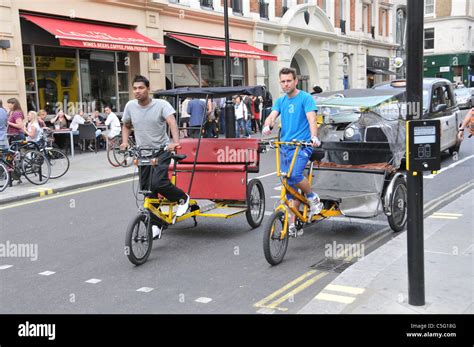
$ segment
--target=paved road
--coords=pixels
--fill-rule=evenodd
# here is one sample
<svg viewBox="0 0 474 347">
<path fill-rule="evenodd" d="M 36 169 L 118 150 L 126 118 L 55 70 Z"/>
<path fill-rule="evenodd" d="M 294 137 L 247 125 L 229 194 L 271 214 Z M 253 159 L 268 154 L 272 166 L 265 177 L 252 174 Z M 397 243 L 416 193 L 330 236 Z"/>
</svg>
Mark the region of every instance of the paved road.
<svg viewBox="0 0 474 347">
<path fill-rule="evenodd" d="M 25 202 L 12 206 L 0 206 L 0 242 L 14 244 L 32 244 L 38 247 L 38 259 L 22 258 L 0 258 L 0 313 L 291 313 L 295 313 L 351 263 L 337 264 L 325 262 L 325 249 L 334 242 L 344 245 L 365 244 L 365 255 L 395 235 L 389 231 L 385 216 L 369 220 L 329 220 L 307 228 L 302 238 L 291 239 L 284 262 L 276 267 L 269 266 L 263 257 L 262 244 L 263 227 L 252 230 L 243 216 L 228 220 L 201 219 L 195 228 L 190 220 L 167 229 L 162 239 L 155 243 L 147 263 L 138 267 L 133 266 L 123 254 L 125 227 L 136 211 L 135 200 L 132 194 L 132 182 L 127 181 L 52 196 L 36 203 Z M 435 177 L 425 179 L 425 202 L 438 197 L 473 177 L 473 148 L 464 144 L 455 163 L 450 156 L 443 157 L 443 172 Z M 276 200 L 278 181 L 274 173 L 274 152 L 263 155 L 260 173 L 252 176 L 261 177 L 266 193 L 267 212 L 271 211 Z"/>
</svg>

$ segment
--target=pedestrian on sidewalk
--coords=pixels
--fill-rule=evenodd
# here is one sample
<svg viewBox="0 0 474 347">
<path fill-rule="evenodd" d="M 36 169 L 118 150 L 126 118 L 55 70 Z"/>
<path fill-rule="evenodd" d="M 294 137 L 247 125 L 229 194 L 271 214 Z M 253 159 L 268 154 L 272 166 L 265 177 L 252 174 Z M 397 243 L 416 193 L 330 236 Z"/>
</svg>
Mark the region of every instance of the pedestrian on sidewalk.
<svg viewBox="0 0 474 347">
<path fill-rule="evenodd" d="M 247 108 L 243 103 L 240 95 L 237 95 L 233 97 L 235 111 L 236 126 L 235 124 L 236 133 L 236 137 L 239 138 L 241 137 L 241 130 L 242 128 L 242 132 L 245 137 L 249 137 L 250 135 L 247 128 L 246 123 L 248 117 Z"/>
<path fill-rule="evenodd" d="M 166 145 L 168 150 L 160 151 L 155 155 L 158 163 L 156 166 L 143 166 L 139 168 L 140 179 L 141 187 L 144 188 L 144 184 L 151 181 L 151 193 L 150 197 L 156 197 L 158 193 L 162 195 L 170 201 L 175 202 L 179 202 L 176 217 L 182 216 L 187 210 L 189 206 L 190 197 L 180 189 L 171 183 L 168 176 L 168 171 L 171 160 L 171 152 L 175 150 L 179 145 L 179 133 L 175 117 L 175 110 L 166 100 L 160 99 L 153 99 L 150 95 L 150 84 L 148 79 L 144 76 L 136 75 L 132 83 L 132 88 L 135 99 L 128 101 L 125 107 L 122 119 L 123 123 L 122 134 L 122 143 L 119 148 L 124 151 L 128 146 L 129 135 L 133 126 L 136 143 L 139 147 L 153 148 L 158 149 Z M 173 143 L 167 135 L 167 127 L 169 127 L 172 137 Z"/>
<path fill-rule="evenodd" d="M 0 98 L 0 149 L 3 149 L 8 148 L 7 132 L 8 120 L 8 115 L 7 111 L 3 108 L 3 102 Z"/>
<path fill-rule="evenodd" d="M 458 137 L 459 141 L 463 141 L 464 137 L 464 129 L 467 128 L 469 129 L 469 137 L 472 137 L 474 134 L 474 106 L 466 115 L 461 125 L 458 130 Z"/>
<path fill-rule="evenodd" d="M 203 123 L 205 115 L 207 114 L 207 106 L 205 101 L 201 99 L 195 98 L 188 103 L 187 111 L 190 116 L 189 126 L 194 129 L 189 129 L 188 133 L 190 138 L 198 138 L 199 136 L 200 129 Z"/>
<path fill-rule="evenodd" d="M 25 139 L 24 128 L 24 114 L 18 99 L 14 98 L 7 99 L 7 105 L 9 112 L 8 123 L 7 134 L 10 138 L 10 145 L 14 141 L 20 141 Z"/>
</svg>

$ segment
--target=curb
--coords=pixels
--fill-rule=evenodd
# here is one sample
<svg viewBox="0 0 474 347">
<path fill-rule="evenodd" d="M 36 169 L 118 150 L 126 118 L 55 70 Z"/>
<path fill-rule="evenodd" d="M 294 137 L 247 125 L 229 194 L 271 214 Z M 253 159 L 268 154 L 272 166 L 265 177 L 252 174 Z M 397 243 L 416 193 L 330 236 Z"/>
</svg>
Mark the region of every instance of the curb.
<svg viewBox="0 0 474 347">
<path fill-rule="evenodd" d="M 49 188 L 42 191 L 34 192 L 11 197 L 6 199 L 0 200 L 0 206 L 21 201 L 30 199 L 35 198 L 40 198 L 45 196 L 73 190 L 89 186 L 116 181 L 134 176 L 134 173 L 129 173 L 109 178 L 99 179 L 92 181 L 75 184 L 55 189 Z M 41 186 L 37 186 L 39 190 Z"/>
</svg>

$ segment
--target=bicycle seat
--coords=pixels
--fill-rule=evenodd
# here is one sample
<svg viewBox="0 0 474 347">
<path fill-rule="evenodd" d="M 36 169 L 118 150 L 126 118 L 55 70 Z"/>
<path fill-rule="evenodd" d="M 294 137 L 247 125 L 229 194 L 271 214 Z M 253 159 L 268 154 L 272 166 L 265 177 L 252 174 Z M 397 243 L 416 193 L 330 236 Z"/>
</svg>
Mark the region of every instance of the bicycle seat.
<svg viewBox="0 0 474 347">
<path fill-rule="evenodd" d="M 183 154 L 172 154 L 171 156 L 173 160 L 177 161 L 178 162 L 183 159 L 187 158 L 187 155 Z"/>
</svg>

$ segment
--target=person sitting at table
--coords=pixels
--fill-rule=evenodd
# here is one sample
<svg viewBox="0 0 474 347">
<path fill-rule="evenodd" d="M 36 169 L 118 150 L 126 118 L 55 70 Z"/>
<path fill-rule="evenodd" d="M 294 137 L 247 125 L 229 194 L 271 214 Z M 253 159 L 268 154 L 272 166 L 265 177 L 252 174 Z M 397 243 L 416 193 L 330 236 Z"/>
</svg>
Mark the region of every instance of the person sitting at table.
<svg viewBox="0 0 474 347">
<path fill-rule="evenodd" d="M 27 137 L 26 140 L 32 142 L 39 143 L 42 139 L 42 137 L 43 131 L 38 121 L 38 116 L 37 112 L 33 111 L 29 111 L 27 115 L 27 119 L 28 121 L 24 128 L 24 132 Z"/>
<path fill-rule="evenodd" d="M 45 119 L 47 115 L 47 113 L 44 109 L 40 109 L 38 112 L 38 122 L 41 128 L 46 128 L 47 126 L 45 122 Z"/>
<path fill-rule="evenodd" d="M 111 110 L 110 106 L 106 106 L 105 109 L 105 113 L 107 114 L 107 118 L 105 121 L 105 126 L 107 126 L 107 130 L 105 132 L 101 133 L 105 140 L 110 139 L 120 134 L 121 132 L 121 126 L 120 121 L 115 113 Z"/>
<path fill-rule="evenodd" d="M 72 120 L 71 124 L 70 126 L 74 136 L 78 136 L 79 134 L 79 125 L 82 124 L 86 124 L 91 123 L 90 119 L 86 119 L 86 117 L 83 111 L 81 110 L 78 115 L 77 113 Z M 98 139 L 101 134 L 101 130 L 96 128 L 95 133 L 95 134 Z M 92 144 L 89 144 L 88 149 L 92 151 L 94 150 Z M 79 142 L 79 146 L 82 151 L 81 145 Z"/>
<path fill-rule="evenodd" d="M 95 110 L 91 115 L 91 121 L 96 125 L 101 125 L 102 123 L 102 118 L 98 110 Z"/>
<path fill-rule="evenodd" d="M 68 121 L 70 121 L 72 117 L 66 114 L 61 110 L 60 109 L 56 116 L 51 119 L 50 121 L 54 126 L 56 130 L 60 129 L 64 129 L 68 128 Z"/>
</svg>

